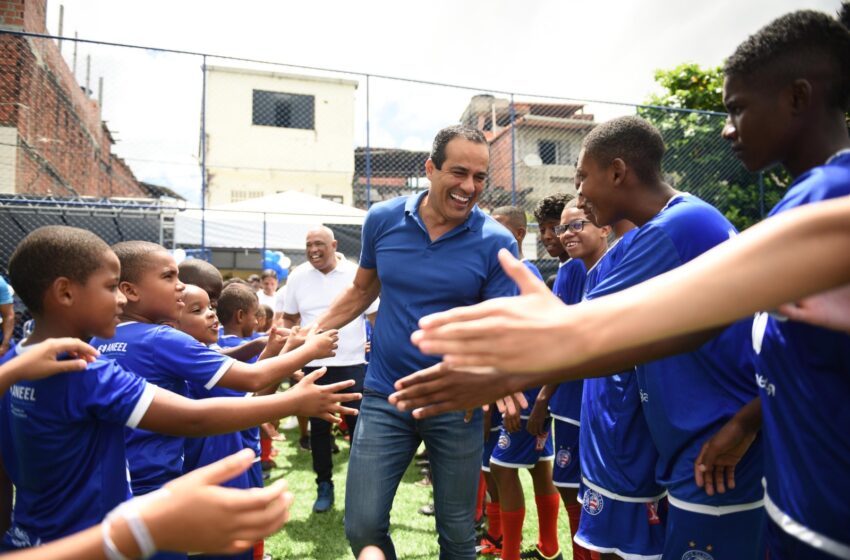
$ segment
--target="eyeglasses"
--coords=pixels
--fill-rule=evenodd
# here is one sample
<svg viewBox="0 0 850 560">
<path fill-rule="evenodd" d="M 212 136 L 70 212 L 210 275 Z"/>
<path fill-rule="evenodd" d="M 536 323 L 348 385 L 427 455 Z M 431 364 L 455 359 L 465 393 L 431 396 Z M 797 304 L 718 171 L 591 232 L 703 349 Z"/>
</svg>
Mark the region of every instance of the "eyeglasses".
<svg viewBox="0 0 850 560">
<path fill-rule="evenodd" d="M 584 224 L 592 223 L 588 220 L 576 220 L 566 224 L 562 224 L 554 226 L 553 230 L 556 236 L 559 236 L 566 232 L 568 229 L 574 232 L 581 232 L 584 228 Z"/>
</svg>

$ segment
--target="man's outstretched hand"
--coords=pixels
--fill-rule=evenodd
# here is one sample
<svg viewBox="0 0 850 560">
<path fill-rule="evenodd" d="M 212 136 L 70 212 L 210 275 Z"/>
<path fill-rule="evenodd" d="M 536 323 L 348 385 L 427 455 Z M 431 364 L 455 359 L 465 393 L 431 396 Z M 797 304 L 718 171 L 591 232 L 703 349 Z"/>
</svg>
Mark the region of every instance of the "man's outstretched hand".
<svg viewBox="0 0 850 560">
<path fill-rule="evenodd" d="M 424 418 L 450 411 L 472 409 L 489 403 L 498 402 L 500 409 L 511 410 L 516 407 L 524 408 L 527 403 L 521 392 L 511 398 L 503 399 L 516 391 L 511 389 L 512 384 L 516 384 L 516 376 L 491 368 L 453 368 L 444 363 L 436 365 L 412 374 L 395 382 L 396 392 L 389 396 L 389 402 L 402 411 L 412 411 L 415 418 Z"/>
</svg>

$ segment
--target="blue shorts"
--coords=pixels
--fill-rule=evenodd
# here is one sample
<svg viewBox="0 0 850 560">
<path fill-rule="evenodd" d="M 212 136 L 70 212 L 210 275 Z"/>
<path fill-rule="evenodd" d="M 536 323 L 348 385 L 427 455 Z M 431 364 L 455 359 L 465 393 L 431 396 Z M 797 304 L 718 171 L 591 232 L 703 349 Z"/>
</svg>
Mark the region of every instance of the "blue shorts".
<svg viewBox="0 0 850 560">
<path fill-rule="evenodd" d="M 550 431 L 541 436 L 533 436 L 525 430 L 527 422 L 524 418 L 521 422 L 521 430 L 510 434 L 502 427 L 499 433 L 497 444 L 491 456 L 491 463 L 508 468 L 533 468 L 537 462 L 551 460 L 553 456 L 553 446 Z"/>
<path fill-rule="evenodd" d="M 490 459 L 499 439 L 501 428 L 493 428 L 489 433 L 489 437 L 485 440 L 482 458 L 482 471 L 490 472 Z"/>
<path fill-rule="evenodd" d="M 759 508 L 721 515 L 704 514 L 686 510 L 676 507 L 671 503 L 668 510 L 663 558 L 688 560 L 763 559 L 765 555 L 764 533 L 766 516 L 763 508 Z"/>
<path fill-rule="evenodd" d="M 574 424 L 554 418 L 553 421 L 555 453 L 553 471 L 553 482 L 556 487 L 578 488 L 581 478 L 579 455 L 579 427 Z"/>
<path fill-rule="evenodd" d="M 815 560 L 834 560 L 841 557 L 829 554 L 819 549 L 815 548 L 786 532 L 770 518 L 767 519 L 766 541 L 770 560 L 794 560 L 798 559 Z"/>
<path fill-rule="evenodd" d="M 667 513 L 667 498 L 646 502 L 632 502 L 619 500 L 600 493 L 582 484 L 579 494 L 582 505 L 580 522 L 575 541 L 585 548 L 602 553 L 613 553 L 627 560 L 661 560 L 664 547 L 665 525 Z"/>
<path fill-rule="evenodd" d="M 261 461 L 257 460 L 251 466 L 246 472 L 250 486 L 251 487 L 260 488 L 264 488 L 263 473 L 261 465 Z"/>
</svg>

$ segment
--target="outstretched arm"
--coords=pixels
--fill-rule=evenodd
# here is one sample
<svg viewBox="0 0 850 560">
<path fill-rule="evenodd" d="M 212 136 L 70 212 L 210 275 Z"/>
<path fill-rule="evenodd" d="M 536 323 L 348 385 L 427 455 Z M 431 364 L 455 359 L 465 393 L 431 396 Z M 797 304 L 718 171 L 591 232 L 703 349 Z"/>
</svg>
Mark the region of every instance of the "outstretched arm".
<svg viewBox="0 0 850 560">
<path fill-rule="evenodd" d="M 569 367 L 610 352 L 634 347 L 689 332 L 697 332 L 726 324 L 759 310 L 770 309 L 786 302 L 850 283 L 850 196 L 797 209 L 770 218 L 682 266 L 621 292 L 569 307 L 561 305 L 525 267 L 504 251 L 499 255 L 506 270 L 520 285 L 522 297 L 494 300 L 425 317 L 420 323 L 422 330 L 414 333 L 413 340 L 426 353 L 443 354 L 449 364 L 499 367 L 515 371 L 542 371 Z"/>
<path fill-rule="evenodd" d="M 199 437 L 238 431 L 291 415 L 299 415 L 321 418 L 329 422 L 338 423 L 340 414 L 356 415 L 358 411 L 338 404 L 362 398 L 359 393 L 338 393 L 354 384 L 353 380 L 326 385 L 316 385 L 315 381 L 326 373 L 324 368 L 307 375 L 297 384 L 284 392 L 268 396 L 262 396 L 245 399 L 222 397 L 196 400 L 186 398 L 157 387 L 152 402 L 137 426 L 146 430 L 170 435 Z"/>
<path fill-rule="evenodd" d="M 57 339 L 48 339 L 40 343 L 27 347 L 27 351 L 19 355 L 0 366 L 0 394 L 4 393 L 14 384 L 23 380 L 34 380 L 59 373 L 84 370 L 87 364 L 95 359 L 98 353 L 93 347 L 77 339 L 71 338 L 61 338 Z M 68 359 L 58 359 L 64 355 L 68 355 Z"/>
<path fill-rule="evenodd" d="M 132 499 L 126 506 L 137 510 L 142 523 L 148 528 L 156 550 L 232 554 L 249 548 L 255 542 L 278 530 L 288 519 L 293 497 L 282 480 L 261 489 L 241 489 L 225 488 L 217 485 L 245 471 L 252 463 L 254 455 L 249 449 L 238 453 L 185 475 L 167 484 L 161 494 Z M 116 514 L 110 521 L 49 544 L 12 553 L 3 557 L 15 560 L 75 560 L 81 558 L 100 560 L 107 558 L 104 547 L 104 532 L 122 555 L 132 558 L 143 557 L 124 515 Z"/>
<path fill-rule="evenodd" d="M 334 299 L 327 311 L 320 316 L 315 322 L 320 328 L 325 329 L 331 328 L 338 329 L 346 325 L 359 316 L 363 314 L 379 295 L 381 287 L 377 273 L 377 269 L 368 269 L 359 267 L 352 283 Z"/>
</svg>

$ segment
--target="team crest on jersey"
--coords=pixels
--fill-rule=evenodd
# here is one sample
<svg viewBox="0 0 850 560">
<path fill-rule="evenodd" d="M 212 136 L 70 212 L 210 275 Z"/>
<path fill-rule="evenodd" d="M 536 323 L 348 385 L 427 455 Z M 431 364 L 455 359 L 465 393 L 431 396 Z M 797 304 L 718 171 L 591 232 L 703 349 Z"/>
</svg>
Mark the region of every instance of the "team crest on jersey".
<svg viewBox="0 0 850 560">
<path fill-rule="evenodd" d="M 510 447 L 511 441 L 510 437 L 507 433 L 503 432 L 499 435 L 497 444 L 500 449 L 506 449 Z"/>
<path fill-rule="evenodd" d="M 591 515 L 597 515 L 604 509 L 604 499 L 602 495 L 590 489 L 587 489 L 584 494 L 582 504 L 584 511 Z"/>
<path fill-rule="evenodd" d="M 568 449 L 562 449 L 557 452 L 556 459 L 556 463 L 559 468 L 565 468 L 571 463 L 572 457 L 571 451 L 567 448 Z"/>
<path fill-rule="evenodd" d="M 692 550 L 685 552 L 681 558 L 681 560 L 714 560 L 713 556 L 707 552 L 699 550 Z"/>
</svg>

